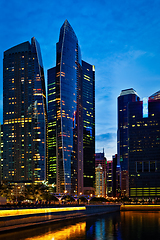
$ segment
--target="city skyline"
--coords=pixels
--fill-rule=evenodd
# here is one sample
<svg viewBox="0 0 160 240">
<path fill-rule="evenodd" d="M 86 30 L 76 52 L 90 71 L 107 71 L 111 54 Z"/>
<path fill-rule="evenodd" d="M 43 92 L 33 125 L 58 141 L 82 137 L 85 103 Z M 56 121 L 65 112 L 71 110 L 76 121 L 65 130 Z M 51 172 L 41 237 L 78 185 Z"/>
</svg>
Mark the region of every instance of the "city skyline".
<svg viewBox="0 0 160 240">
<path fill-rule="evenodd" d="M 45 80 L 47 80 L 46 71 L 50 68 L 55 65 L 55 43 L 57 42 L 59 29 L 66 18 L 70 22 L 79 40 L 83 59 L 96 67 L 96 152 L 102 152 L 105 147 L 105 156 L 110 160 L 112 155 L 116 153 L 117 114 L 117 98 L 122 89 L 134 88 L 140 97 L 145 97 L 151 95 L 159 90 L 159 86 L 160 72 L 158 62 L 160 53 L 159 36 L 160 17 L 159 16 L 159 1 L 140 1 L 138 2 L 120 3 L 113 4 L 111 1 L 106 2 L 102 1 L 97 3 L 92 1 L 76 3 L 72 1 L 64 1 L 63 6 L 58 6 L 55 1 L 44 3 L 25 1 L 25 9 L 23 8 L 24 2 L 12 1 L 9 6 L 6 1 L 1 1 L 0 5 L 3 12 L 0 16 L 2 24 L 0 28 L 1 36 L 0 52 L 2 57 L 4 51 L 35 36 L 40 43 L 45 71 Z M 2 106 L 3 96 L 1 90 L 0 95 L 1 106 L 0 111 L 0 121 L 2 122 L 3 115 L 2 112 Z M 2 72 L 3 62 L 1 57 L 0 70 L 0 83 L 2 87 L 3 72 Z M 75 9 L 79 9 L 78 14 Z"/>
</svg>

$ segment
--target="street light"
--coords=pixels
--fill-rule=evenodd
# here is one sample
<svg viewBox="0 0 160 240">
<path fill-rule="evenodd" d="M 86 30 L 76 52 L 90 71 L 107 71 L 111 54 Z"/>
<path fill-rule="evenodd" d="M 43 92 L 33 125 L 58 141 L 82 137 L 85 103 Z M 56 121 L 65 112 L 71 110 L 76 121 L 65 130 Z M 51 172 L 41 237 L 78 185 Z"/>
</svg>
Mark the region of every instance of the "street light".
<svg viewBox="0 0 160 240">
<path fill-rule="evenodd" d="M 19 194 L 18 189 L 22 188 L 20 186 L 16 186 L 16 204 L 17 202 L 17 191 Z"/>
</svg>

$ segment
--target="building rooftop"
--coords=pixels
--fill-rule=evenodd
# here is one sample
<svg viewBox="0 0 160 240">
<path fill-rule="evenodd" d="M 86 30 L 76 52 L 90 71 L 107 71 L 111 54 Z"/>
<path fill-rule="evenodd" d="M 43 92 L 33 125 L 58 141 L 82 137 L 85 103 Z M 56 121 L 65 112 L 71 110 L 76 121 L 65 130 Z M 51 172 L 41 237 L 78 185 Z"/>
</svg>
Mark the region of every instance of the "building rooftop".
<svg viewBox="0 0 160 240">
<path fill-rule="evenodd" d="M 128 89 L 122 90 L 119 96 L 122 96 L 132 94 L 136 94 L 139 98 L 139 96 L 136 91 L 132 88 Z"/>
<path fill-rule="evenodd" d="M 160 99 L 160 91 L 155 92 L 157 93 L 152 94 L 149 98 L 151 100 L 155 100 Z"/>
</svg>

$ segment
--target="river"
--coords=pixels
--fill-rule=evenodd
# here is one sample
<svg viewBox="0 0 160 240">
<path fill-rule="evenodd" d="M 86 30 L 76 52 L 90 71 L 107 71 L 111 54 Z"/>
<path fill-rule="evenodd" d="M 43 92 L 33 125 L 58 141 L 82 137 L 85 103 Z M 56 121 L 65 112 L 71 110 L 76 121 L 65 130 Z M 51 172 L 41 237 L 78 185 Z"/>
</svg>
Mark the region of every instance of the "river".
<svg viewBox="0 0 160 240">
<path fill-rule="evenodd" d="M 122 212 L 112 213 L 95 217 L 91 217 L 79 220 L 63 222 L 56 224 L 48 224 L 33 228 L 14 231 L 6 233 L 0 234 L 0 240 L 63 240 L 100 240 L 148 240 L 146 239 L 156 240 L 160 239 L 160 212 L 143 212 L 130 211 L 126 212 Z"/>
</svg>

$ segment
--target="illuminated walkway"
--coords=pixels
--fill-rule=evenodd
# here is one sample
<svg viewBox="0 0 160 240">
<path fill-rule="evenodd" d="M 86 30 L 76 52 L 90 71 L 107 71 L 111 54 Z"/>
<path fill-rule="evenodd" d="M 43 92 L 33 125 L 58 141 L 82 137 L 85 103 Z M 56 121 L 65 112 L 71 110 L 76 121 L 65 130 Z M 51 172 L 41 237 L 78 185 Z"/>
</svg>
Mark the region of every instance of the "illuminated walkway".
<svg viewBox="0 0 160 240">
<path fill-rule="evenodd" d="M 0 210 L 0 231 L 12 230 L 13 229 L 24 227 L 28 227 L 43 224 L 54 222 L 71 220 L 72 219 L 81 218 L 96 215 L 107 213 L 111 212 L 120 211 L 120 205 L 85 205 L 87 206 L 73 207 L 68 207 L 52 208 L 48 208 L 26 209 L 22 209 L 4 210 Z"/>
</svg>

